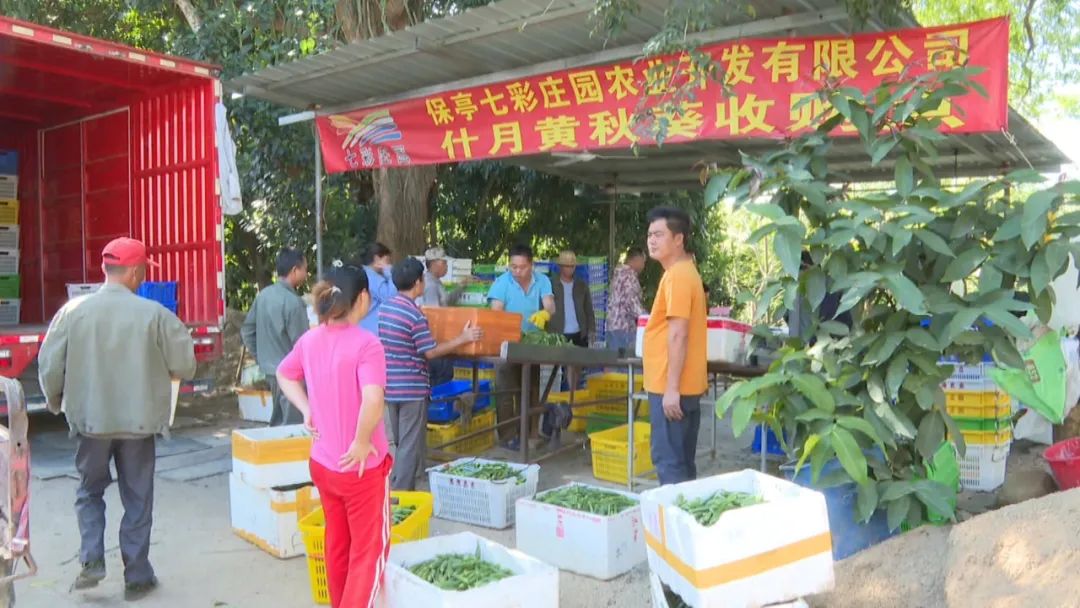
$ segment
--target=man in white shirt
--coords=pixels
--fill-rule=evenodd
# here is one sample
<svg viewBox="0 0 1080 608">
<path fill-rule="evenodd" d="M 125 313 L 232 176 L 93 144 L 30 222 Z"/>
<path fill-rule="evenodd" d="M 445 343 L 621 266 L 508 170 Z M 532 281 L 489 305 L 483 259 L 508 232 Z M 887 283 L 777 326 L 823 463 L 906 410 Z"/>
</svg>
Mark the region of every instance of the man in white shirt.
<svg viewBox="0 0 1080 608">
<path fill-rule="evenodd" d="M 420 305 L 425 306 L 439 306 L 443 307 L 456 305 L 460 299 L 466 286 L 472 281 L 468 279 L 464 280 L 452 290 L 448 292 L 441 280 L 447 275 L 449 269 L 445 252 L 440 246 L 435 246 L 425 251 L 425 259 L 426 271 L 424 275 L 424 291 L 422 295 Z"/>
</svg>

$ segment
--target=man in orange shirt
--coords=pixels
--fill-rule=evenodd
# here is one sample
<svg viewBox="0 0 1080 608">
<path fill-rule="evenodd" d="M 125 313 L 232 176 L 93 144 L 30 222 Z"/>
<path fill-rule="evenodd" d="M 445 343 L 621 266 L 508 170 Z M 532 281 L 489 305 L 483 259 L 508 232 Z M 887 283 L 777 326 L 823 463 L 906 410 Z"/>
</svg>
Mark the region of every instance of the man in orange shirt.
<svg viewBox="0 0 1080 608">
<path fill-rule="evenodd" d="M 695 458 L 701 416 L 700 399 L 707 389 L 707 307 L 703 284 L 688 248 L 690 218 L 686 212 L 677 208 L 657 207 L 648 213 L 648 248 L 650 256 L 662 265 L 664 270 L 645 330 L 643 350 L 644 386 L 649 396 L 651 429 L 651 454 L 661 485 L 672 484 L 696 479 L 697 474 Z"/>
</svg>

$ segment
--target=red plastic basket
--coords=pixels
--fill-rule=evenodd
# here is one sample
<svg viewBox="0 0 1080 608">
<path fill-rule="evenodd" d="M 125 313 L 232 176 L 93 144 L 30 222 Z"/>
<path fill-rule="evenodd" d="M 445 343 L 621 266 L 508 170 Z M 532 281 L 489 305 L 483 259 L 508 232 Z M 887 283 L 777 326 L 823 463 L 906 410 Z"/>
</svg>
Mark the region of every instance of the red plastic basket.
<svg viewBox="0 0 1080 608">
<path fill-rule="evenodd" d="M 1059 442 L 1051 446 L 1045 451 L 1044 456 L 1048 463 L 1060 489 L 1065 490 L 1080 487 L 1080 437 Z"/>
</svg>

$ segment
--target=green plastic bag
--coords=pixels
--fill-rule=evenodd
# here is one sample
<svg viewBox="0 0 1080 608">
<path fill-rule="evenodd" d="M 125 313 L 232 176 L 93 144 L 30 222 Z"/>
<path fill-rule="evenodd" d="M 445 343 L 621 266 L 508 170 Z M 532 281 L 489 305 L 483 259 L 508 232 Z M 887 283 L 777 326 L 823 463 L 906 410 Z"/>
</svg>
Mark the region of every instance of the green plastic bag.
<svg viewBox="0 0 1080 608">
<path fill-rule="evenodd" d="M 1025 369 L 1000 368 L 991 370 L 990 374 L 997 386 L 1029 408 L 1037 412 L 1056 425 L 1063 421 L 1066 397 L 1066 372 L 1067 366 L 1061 346 L 1061 337 L 1055 332 L 1048 332 L 1027 351 L 1023 353 Z"/>
</svg>

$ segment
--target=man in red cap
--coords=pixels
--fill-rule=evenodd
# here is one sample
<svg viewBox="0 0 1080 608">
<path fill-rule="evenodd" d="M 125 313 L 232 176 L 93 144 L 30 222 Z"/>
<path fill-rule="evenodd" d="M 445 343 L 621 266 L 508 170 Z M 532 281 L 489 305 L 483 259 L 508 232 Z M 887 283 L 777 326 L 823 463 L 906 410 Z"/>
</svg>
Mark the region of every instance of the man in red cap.
<svg viewBox="0 0 1080 608">
<path fill-rule="evenodd" d="M 39 380 L 50 410 L 58 415 L 63 408 L 73 436 L 79 437 L 75 463 L 81 479 L 75 504 L 81 537 L 80 560 L 83 567 L 72 588 L 79 590 L 95 587 L 106 576 L 104 534 L 106 521 L 103 494 L 112 481 L 109 462 L 115 461 L 121 500 L 125 510 L 120 529 L 120 550 L 125 570 L 125 600 L 139 600 L 155 589 L 158 583 L 148 557 L 151 537 L 156 434 L 168 435 L 171 413 L 171 379 L 192 379 L 196 370 L 193 341 L 186 326 L 173 313 L 155 301 L 138 297 L 135 292 L 144 280 L 149 261 L 144 243 L 134 239 L 120 238 L 108 243 L 102 255 L 106 284 L 95 293 L 69 301 L 54 317 L 39 352 Z"/>
</svg>

